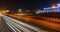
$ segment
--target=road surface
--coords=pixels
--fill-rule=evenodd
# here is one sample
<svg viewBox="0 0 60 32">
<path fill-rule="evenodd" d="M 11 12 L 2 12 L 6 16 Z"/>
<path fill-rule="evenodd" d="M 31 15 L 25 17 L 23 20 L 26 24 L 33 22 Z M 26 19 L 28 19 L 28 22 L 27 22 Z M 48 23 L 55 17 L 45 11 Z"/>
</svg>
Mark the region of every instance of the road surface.
<svg viewBox="0 0 60 32">
<path fill-rule="evenodd" d="M 3 16 L 0 16 L 0 32 L 12 32 L 12 31 L 7 25 L 4 21 L 5 20 L 1 17 Z"/>
<path fill-rule="evenodd" d="M 56 22 L 54 18 L 44 17 L 40 17 L 38 18 L 43 18 L 45 20 L 39 19 L 38 19 L 31 18 L 35 16 L 30 17 L 32 16 L 25 16 L 17 15 L 9 14 L 9 16 L 10 16 L 17 19 L 21 20 L 25 20 L 23 21 L 29 23 L 38 24 L 36 25 L 40 27 L 40 25 L 41 25 L 49 29 L 51 29 L 55 31 L 60 31 L 60 22 L 59 24 L 60 20 L 57 18 L 56 17 Z M 49 19 L 50 19 L 50 20 L 49 21 Z M 55 21 L 55 22 L 54 23 L 54 21 Z M 57 22 L 58 22 L 58 23 L 57 24 Z"/>
<path fill-rule="evenodd" d="M 25 23 L 21 21 L 19 21 L 17 20 L 4 15 L 3 14 L 0 18 L 0 31 L 5 32 L 5 31 L 12 32 L 49 32 L 44 30 L 43 30 L 33 26 Z"/>
</svg>

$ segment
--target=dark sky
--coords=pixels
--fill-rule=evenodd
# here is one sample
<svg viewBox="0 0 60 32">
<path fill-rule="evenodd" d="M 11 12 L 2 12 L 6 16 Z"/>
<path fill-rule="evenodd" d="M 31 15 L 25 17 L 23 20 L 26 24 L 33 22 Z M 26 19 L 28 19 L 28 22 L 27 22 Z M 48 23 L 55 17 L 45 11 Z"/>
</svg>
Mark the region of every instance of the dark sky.
<svg viewBox="0 0 60 32">
<path fill-rule="evenodd" d="M 51 6 L 52 3 L 55 3 L 59 1 L 60 0 L 0 0 L 0 8 L 2 9 L 6 9 L 4 8 L 9 9 L 20 9 L 18 8 L 25 9 L 39 9 L 37 8 L 41 9 L 45 7 L 47 7 Z"/>
</svg>

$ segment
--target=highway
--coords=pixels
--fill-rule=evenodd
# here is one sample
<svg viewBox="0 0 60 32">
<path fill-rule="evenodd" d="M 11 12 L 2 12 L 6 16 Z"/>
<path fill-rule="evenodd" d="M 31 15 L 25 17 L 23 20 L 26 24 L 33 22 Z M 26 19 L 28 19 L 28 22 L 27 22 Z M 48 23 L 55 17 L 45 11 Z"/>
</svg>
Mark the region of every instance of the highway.
<svg viewBox="0 0 60 32">
<path fill-rule="evenodd" d="M 0 14 L 0 31 L 5 32 L 49 32 L 47 31 L 46 31 L 36 27 L 29 24 L 23 22 L 9 17 L 4 15 Z"/>
<path fill-rule="evenodd" d="M 4 21 L 3 17 L 1 15 L 0 17 L 0 32 L 13 32 Z"/>
<path fill-rule="evenodd" d="M 35 16 L 24 16 L 26 15 L 22 16 L 24 15 L 19 15 L 9 14 L 9 16 L 23 21 L 24 22 L 28 23 L 37 24 L 37 26 L 35 26 L 41 28 L 41 25 L 46 28 L 42 28 L 45 29 L 50 30 L 48 29 L 55 31 L 60 31 L 60 22 L 59 18 L 52 18 L 40 16 L 41 17 L 38 16 L 37 15 L 35 19 Z M 36 19 L 38 18 L 39 18 L 41 19 Z"/>
</svg>

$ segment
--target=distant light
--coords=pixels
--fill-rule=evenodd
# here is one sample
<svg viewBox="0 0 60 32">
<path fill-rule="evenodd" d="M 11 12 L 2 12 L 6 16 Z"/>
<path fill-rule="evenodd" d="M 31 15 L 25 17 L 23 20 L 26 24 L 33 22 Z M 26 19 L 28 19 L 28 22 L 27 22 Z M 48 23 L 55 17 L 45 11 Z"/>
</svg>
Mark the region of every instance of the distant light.
<svg viewBox="0 0 60 32">
<path fill-rule="evenodd" d="M 38 10 L 36 13 L 37 14 L 41 13 L 45 13 L 45 11 Z"/>
<path fill-rule="evenodd" d="M 58 6 L 56 7 L 60 7 L 60 3 L 56 5 Z"/>
<path fill-rule="evenodd" d="M 21 11 L 21 9 L 18 10 Z"/>
<path fill-rule="evenodd" d="M 14 14 L 17 15 L 26 15 L 24 14 Z"/>
<path fill-rule="evenodd" d="M 41 12 L 36 12 L 37 14 Z"/>
<path fill-rule="evenodd" d="M 52 6 L 52 8 L 56 8 L 56 6 Z"/>
<path fill-rule="evenodd" d="M 9 10 L 6 10 L 6 12 L 9 12 Z"/>
</svg>

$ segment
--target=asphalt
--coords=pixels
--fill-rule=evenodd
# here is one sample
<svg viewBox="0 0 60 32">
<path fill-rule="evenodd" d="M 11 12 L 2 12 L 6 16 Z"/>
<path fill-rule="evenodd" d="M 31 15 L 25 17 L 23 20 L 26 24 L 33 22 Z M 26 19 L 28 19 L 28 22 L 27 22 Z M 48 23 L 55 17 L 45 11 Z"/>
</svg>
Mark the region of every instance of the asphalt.
<svg viewBox="0 0 60 32">
<path fill-rule="evenodd" d="M 3 17 L 1 15 L 0 18 L 0 32 L 12 32 L 12 31 L 4 21 Z"/>
</svg>

